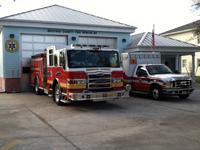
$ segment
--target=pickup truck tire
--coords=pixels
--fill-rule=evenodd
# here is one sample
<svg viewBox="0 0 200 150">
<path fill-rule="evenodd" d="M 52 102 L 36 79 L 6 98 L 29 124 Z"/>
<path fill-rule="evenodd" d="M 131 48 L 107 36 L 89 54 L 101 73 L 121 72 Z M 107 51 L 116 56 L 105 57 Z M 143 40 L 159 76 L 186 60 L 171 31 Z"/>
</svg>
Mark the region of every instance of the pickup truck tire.
<svg viewBox="0 0 200 150">
<path fill-rule="evenodd" d="M 180 100 L 181 99 L 185 99 L 189 97 L 189 94 L 185 94 L 183 95 L 179 95 Z"/>
<path fill-rule="evenodd" d="M 53 95 L 53 99 L 56 104 L 60 106 L 60 105 L 64 104 L 61 102 L 62 95 L 61 90 L 59 84 L 56 84 L 54 88 Z"/>
<path fill-rule="evenodd" d="M 162 96 L 162 92 L 161 88 L 157 85 L 155 85 L 152 87 L 151 94 L 152 99 L 156 100 L 160 100 L 160 99 Z"/>
</svg>

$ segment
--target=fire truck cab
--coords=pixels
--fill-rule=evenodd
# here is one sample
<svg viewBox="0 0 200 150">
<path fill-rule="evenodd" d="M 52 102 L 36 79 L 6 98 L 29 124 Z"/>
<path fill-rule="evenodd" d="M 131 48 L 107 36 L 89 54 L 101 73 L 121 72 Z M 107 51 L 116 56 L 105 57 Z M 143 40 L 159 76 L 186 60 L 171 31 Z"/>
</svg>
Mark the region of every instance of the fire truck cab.
<svg viewBox="0 0 200 150">
<path fill-rule="evenodd" d="M 44 53 L 32 56 L 31 63 L 31 83 L 33 86 L 36 94 L 45 93 L 49 95 L 52 95 L 54 100 L 58 105 L 72 101 L 81 101 L 85 100 L 102 101 L 119 98 L 127 96 L 126 91 L 123 84 L 123 71 L 121 67 L 120 68 L 119 54 L 118 50 L 112 49 L 102 49 L 96 48 L 92 49 L 87 48 L 75 47 L 71 45 L 65 48 L 58 49 L 54 46 L 48 47 Z"/>
</svg>

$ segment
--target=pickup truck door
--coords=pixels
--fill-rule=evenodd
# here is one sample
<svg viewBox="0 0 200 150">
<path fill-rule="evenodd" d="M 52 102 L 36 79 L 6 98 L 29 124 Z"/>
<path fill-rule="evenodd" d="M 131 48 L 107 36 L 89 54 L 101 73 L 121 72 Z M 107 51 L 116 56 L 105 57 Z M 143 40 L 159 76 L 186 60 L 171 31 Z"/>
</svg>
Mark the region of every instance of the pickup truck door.
<svg viewBox="0 0 200 150">
<path fill-rule="evenodd" d="M 147 72 L 142 67 L 138 67 L 136 73 L 135 77 L 133 79 L 133 90 L 142 91 L 148 91 L 149 89 L 149 81 L 151 80 L 149 80 Z"/>
</svg>

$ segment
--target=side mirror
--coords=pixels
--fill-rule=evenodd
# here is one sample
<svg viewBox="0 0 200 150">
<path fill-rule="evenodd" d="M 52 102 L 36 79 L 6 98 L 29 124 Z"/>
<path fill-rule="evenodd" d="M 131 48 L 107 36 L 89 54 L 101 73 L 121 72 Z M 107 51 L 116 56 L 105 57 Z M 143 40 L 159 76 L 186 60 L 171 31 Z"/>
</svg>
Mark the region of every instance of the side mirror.
<svg viewBox="0 0 200 150">
<path fill-rule="evenodd" d="M 174 72 L 175 74 L 179 74 L 181 73 L 177 70 L 175 70 Z"/>
</svg>

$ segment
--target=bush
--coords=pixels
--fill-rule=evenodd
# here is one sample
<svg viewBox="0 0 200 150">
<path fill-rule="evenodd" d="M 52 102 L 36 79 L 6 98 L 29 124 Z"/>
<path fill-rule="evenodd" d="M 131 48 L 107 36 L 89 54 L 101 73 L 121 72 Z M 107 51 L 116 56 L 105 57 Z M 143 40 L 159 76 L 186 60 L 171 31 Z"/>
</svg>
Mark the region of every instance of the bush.
<svg viewBox="0 0 200 150">
<path fill-rule="evenodd" d="M 196 82 L 199 83 L 200 83 L 200 76 L 196 76 L 195 79 L 196 77 Z"/>
</svg>

